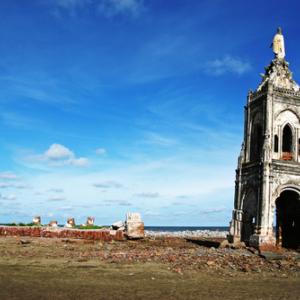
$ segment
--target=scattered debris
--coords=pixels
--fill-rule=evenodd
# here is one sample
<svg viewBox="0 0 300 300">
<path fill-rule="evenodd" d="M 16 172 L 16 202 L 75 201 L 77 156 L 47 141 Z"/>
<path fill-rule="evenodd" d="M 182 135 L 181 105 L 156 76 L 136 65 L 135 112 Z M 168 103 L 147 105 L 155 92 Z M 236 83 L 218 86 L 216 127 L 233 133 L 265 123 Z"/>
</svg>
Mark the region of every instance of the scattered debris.
<svg viewBox="0 0 300 300">
<path fill-rule="evenodd" d="M 228 247 L 222 248 L 207 247 L 182 238 L 146 238 L 138 240 L 116 241 L 113 243 L 101 243 L 101 248 L 98 243 L 86 243 L 86 240 L 79 239 L 75 240 L 69 238 L 63 237 L 59 240 L 55 239 L 43 239 L 32 237 L 19 240 L 20 244 L 25 245 L 31 243 L 30 251 L 25 247 L 15 247 L 16 243 L 15 236 L 8 237 L 0 238 L 0 256 L 9 258 L 12 257 L 35 257 L 35 259 L 48 257 L 53 258 L 63 257 L 65 260 L 77 262 L 92 262 L 101 261 L 109 263 L 120 263 L 124 264 L 145 263 L 158 263 L 166 266 L 165 268 L 181 275 L 188 270 L 211 272 L 215 274 L 225 274 L 230 277 L 235 276 L 240 272 L 247 273 L 256 273 L 271 272 L 280 277 L 285 276 L 300 276 L 300 267 L 299 252 L 296 251 L 283 249 L 281 255 L 278 259 L 273 259 L 255 254 L 248 248 L 233 249 Z M 129 276 L 138 275 L 132 272 Z"/>
</svg>

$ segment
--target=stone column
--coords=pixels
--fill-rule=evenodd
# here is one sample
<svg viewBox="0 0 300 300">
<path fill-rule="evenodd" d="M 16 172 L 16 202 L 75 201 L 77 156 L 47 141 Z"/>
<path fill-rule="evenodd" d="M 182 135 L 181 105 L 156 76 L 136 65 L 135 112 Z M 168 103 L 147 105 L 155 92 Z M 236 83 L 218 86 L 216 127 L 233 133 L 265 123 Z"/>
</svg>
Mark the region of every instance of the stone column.
<svg viewBox="0 0 300 300">
<path fill-rule="evenodd" d="M 262 157 L 262 179 L 260 198 L 259 208 L 260 212 L 259 217 L 261 219 L 257 220 L 257 225 L 256 231 L 250 238 L 250 242 L 249 242 L 251 246 L 259 247 L 263 244 L 270 243 L 274 244 L 272 225 L 270 229 L 270 204 L 271 198 L 270 191 L 271 187 L 270 178 L 270 167 L 272 160 L 272 154 L 273 148 L 271 135 L 272 133 L 272 115 L 273 111 L 272 102 L 272 85 L 270 85 L 268 89 L 268 93 L 266 101 L 265 110 L 265 128 L 264 143 Z"/>
</svg>

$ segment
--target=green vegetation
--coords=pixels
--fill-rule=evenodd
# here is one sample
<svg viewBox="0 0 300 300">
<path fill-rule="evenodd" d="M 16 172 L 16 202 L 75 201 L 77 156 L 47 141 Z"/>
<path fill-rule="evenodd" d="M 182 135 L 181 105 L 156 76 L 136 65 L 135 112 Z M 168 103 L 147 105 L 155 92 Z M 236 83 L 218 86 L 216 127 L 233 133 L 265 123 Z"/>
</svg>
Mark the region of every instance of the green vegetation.
<svg viewBox="0 0 300 300">
<path fill-rule="evenodd" d="M 21 223 L 16 223 L 12 222 L 14 223 L 10 223 L 0 224 L 0 225 L 5 226 L 19 226 L 23 227 L 27 226 L 34 227 L 32 226 L 36 227 L 40 227 L 42 225 L 38 225 L 31 222 L 32 223 L 25 223 L 19 222 Z"/>
<path fill-rule="evenodd" d="M 108 227 L 95 225 L 89 225 L 85 226 L 81 225 L 78 225 L 74 226 L 74 228 L 79 229 L 85 230 L 96 229 L 108 229 Z"/>
</svg>

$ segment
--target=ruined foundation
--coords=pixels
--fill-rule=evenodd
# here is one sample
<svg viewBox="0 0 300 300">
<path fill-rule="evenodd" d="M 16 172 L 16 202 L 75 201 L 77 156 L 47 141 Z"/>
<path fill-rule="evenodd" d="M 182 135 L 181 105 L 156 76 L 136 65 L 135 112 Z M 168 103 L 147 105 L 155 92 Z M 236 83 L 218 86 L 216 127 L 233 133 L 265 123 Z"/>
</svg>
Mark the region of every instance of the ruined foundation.
<svg viewBox="0 0 300 300">
<path fill-rule="evenodd" d="M 19 236 L 21 237 L 26 236 L 31 237 L 54 238 L 61 238 L 84 239 L 90 240 L 113 241 L 111 240 L 119 241 L 124 240 L 125 236 L 123 231 L 115 230 L 87 230 L 60 228 L 38 227 L 33 227 L 21 226 L 23 227 L 15 226 L 0 226 L 0 236 Z"/>
</svg>

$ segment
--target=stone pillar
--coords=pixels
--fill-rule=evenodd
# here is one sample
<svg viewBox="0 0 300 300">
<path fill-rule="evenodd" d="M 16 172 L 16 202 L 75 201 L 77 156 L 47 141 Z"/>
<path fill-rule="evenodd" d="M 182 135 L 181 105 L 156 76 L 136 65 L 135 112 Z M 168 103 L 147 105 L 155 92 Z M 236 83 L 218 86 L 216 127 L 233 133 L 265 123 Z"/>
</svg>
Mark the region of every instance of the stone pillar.
<svg viewBox="0 0 300 300">
<path fill-rule="evenodd" d="M 241 241 L 241 237 L 242 219 L 243 213 L 242 211 L 238 209 L 234 209 L 232 215 L 232 220 L 230 223 L 229 233 L 228 238 L 227 236 L 229 242 L 232 243 L 240 242 Z"/>
<path fill-rule="evenodd" d="M 259 220 L 257 220 L 257 224 L 256 231 L 250 238 L 249 244 L 252 246 L 259 247 L 264 244 L 275 244 L 275 237 L 274 239 L 272 224 L 270 228 L 270 223 L 272 215 L 270 210 L 271 204 L 271 188 L 272 184 L 270 180 L 270 165 L 272 161 L 272 156 L 273 150 L 272 143 L 273 133 L 271 138 L 272 128 L 272 93 L 273 89 L 272 85 L 268 85 L 268 94 L 266 99 L 265 110 L 265 127 L 264 142 L 261 160 L 262 160 L 262 178 L 259 208 L 260 212 L 259 216 Z"/>
</svg>

